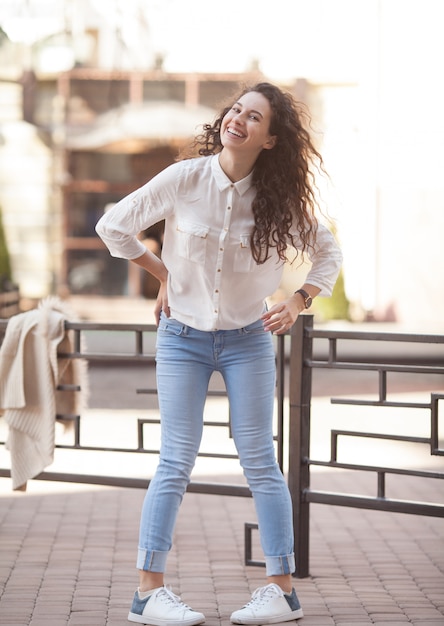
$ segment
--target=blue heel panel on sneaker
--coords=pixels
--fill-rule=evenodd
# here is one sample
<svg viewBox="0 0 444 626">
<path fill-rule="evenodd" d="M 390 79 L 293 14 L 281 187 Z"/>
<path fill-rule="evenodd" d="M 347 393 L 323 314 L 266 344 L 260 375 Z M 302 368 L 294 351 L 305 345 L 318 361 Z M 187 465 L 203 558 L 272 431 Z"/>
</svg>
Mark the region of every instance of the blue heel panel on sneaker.
<svg viewBox="0 0 444 626">
<path fill-rule="evenodd" d="M 136 614 L 138 615 L 142 615 L 145 607 L 147 603 L 150 598 L 150 596 L 147 597 L 142 600 L 138 597 L 138 593 L 136 590 L 133 600 L 131 608 L 131 612 Z"/>
<path fill-rule="evenodd" d="M 292 611 L 297 611 L 301 609 L 301 606 L 295 591 L 295 589 L 292 589 L 292 593 L 290 594 L 284 593 L 284 596 L 288 604 Z"/>
</svg>

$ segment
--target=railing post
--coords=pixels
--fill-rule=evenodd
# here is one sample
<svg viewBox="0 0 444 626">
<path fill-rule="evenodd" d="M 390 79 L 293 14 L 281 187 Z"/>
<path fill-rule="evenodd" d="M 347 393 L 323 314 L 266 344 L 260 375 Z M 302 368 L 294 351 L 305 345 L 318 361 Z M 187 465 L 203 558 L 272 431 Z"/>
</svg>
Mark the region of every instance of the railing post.
<svg viewBox="0 0 444 626">
<path fill-rule="evenodd" d="M 277 378 L 276 382 L 277 386 L 276 392 L 277 408 L 277 458 L 279 466 L 283 472 L 284 464 L 284 418 L 285 396 L 285 335 L 277 335 L 277 342 L 276 367 Z"/>
<path fill-rule="evenodd" d="M 296 568 L 295 576 L 302 578 L 309 576 L 309 505 L 304 496 L 305 490 L 309 488 L 310 480 L 308 459 L 310 448 L 310 420 L 311 386 L 312 377 L 311 368 L 305 365 L 306 360 L 312 358 L 312 339 L 305 330 L 313 328 L 313 316 L 304 314 L 299 317 L 291 332 L 289 387 L 289 435 L 288 484 L 293 506 L 294 537 Z"/>
</svg>

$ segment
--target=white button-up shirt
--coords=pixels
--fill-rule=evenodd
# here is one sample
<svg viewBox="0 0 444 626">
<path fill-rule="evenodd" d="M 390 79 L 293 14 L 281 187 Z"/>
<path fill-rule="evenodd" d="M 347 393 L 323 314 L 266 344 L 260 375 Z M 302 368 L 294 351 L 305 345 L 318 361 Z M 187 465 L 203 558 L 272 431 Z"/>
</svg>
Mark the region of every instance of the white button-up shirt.
<svg viewBox="0 0 444 626">
<path fill-rule="evenodd" d="M 251 206 L 255 193 L 251 175 L 233 184 L 220 167 L 218 155 L 177 162 L 168 167 L 143 186 L 120 201 L 101 218 L 96 227 L 97 232 L 109 249 L 112 256 L 128 259 L 140 257 L 147 249 L 138 238 L 139 233 L 160 221 L 165 219 L 165 228 L 162 259 L 168 271 L 168 301 L 172 317 L 194 328 L 205 331 L 240 328 L 258 320 L 264 309 L 264 300 L 275 292 L 282 278 L 283 265 L 274 248 L 270 249 L 270 257 L 264 264 L 256 264 L 250 250 L 250 236 L 254 226 L 254 219 Z M 342 257 L 333 237 L 323 225 L 319 224 L 315 247 L 309 253 L 312 266 L 305 281 L 320 288 L 320 295 L 330 295 L 339 272 Z"/>
</svg>

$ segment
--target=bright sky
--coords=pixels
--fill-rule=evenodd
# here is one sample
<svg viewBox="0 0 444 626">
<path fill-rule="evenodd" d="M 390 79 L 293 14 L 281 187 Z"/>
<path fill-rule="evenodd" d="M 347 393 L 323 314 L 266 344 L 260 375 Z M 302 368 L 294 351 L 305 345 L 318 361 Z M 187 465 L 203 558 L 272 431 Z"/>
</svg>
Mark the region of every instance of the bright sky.
<svg viewBox="0 0 444 626">
<path fill-rule="evenodd" d="M 136 41 L 142 42 L 145 52 L 145 60 L 156 53 L 164 54 L 166 71 L 241 72 L 249 69 L 254 60 L 259 60 L 262 71 L 272 79 L 279 79 L 318 75 L 319 79 L 323 79 L 332 72 L 342 80 L 354 79 L 357 75 L 362 47 L 362 35 L 368 25 L 368 12 L 374 13 L 375 0 L 275 0 L 267 3 L 249 0 L 226 0 L 222 3 L 211 0 L 90 0 L 90 4 L 113 29 L 120 28 L 125 41 L 133 50 Z M 0 22 L 11 39 L 32 42 L 63 27 L 65 15 L 72 24 L 80 24 L 87 4 L 85 0 L 0 0 Z"/>
<path fill-rule="evenodd" d="M 112 58 L 114 43 L 111 36 L 119 30 L 128 50 L 128 59 L 133 59 L 138 69 L 151 69 L 155 53 L 164 54 L 166 71 L 241 72 L 250 69 L 252 62 L 257 59 L 265 75 L 275 80 L 303 77 L 315 82 L 355 82 L 377 62 L 377 53 L 385 54 L 387 50 L 378 50 L 378 33 L 384 36 L 383 25 L 396 19 L 398 27 L 390 33 L 391 46 L 409 52 L 417 50 L 406 65 L 400 57 L 400 68 L 416 74 L 432 73 L 436 76 L 432 49 L 427 55 L 427 48 L 442 38 L 441 34 L 444 12 L 444 0 L 271 0 L 267 2 L 256 0 L 226 0 L 222 3 L 215 0 L 0 0 L 0 23 L 11 39 L 32 43 L 45 36 L 63 29 L 66 22 L 79 36 L 88 7 L 94 7 L 96 21 L 108 23 L 110 35 L 103 52 Z"/>
<path fill-rule="evenodd" d="M 152 35 L 157 49 L 167 51 L 166 69 L 177 70 L 224 71 L 246 71 L 254 59 L 258 59 L 263 72 L 273 78 L 303 76 L 314 71 L 321 57 L 326 66 L 333 62 L 347 73 L 353 73 L 356 56 L 347 54 L 340 42 L 350 45 L 356 37 L 356 30 L 346 25 L 345 20 L 336 25 L 334 34 L 330 27 L 329 11 L 341 12 L 341 7 L 350 20 L 362 23 L 361 12 L 355 0 L 341 0 L 330 4 L 320 0 L 275 0 L 265 3 L 248 0 L 225 0 L 223 4 L 210 0 L 163 0 L 163 2 L 152 2 Z"/>
</svg>

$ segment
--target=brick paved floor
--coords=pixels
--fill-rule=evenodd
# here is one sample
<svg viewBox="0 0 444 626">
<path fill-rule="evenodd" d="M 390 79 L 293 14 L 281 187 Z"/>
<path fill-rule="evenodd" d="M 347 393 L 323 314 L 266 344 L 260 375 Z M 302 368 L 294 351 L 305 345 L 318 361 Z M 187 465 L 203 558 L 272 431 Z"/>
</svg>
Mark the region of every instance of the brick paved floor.
<svg viewBox="0 0 444 626">
<path fill-rule="evenodd" d="M 138 580 L 134 566 L 140 508 L 144 494 L 141 490 L 48 483 L 30 481 L 27 493 L 12 493 L 9 479 L 0 480 L 0 625 L 5 626 L 119 626 L 127 623 L 128 607 Z M 436 626 L 444 624 L 444 522 L 439 519 L 312 504 L 310 578 L 294 580 L 305 614 L 300 626 L 357 626 L 373 624 L 391 626 Z M 245 603 L 253 590 L 264 583 L 264 569 L 243 566 L 244 522 L 256 521 L 251 499 L 188 493 L 185 497 L 178 520 L 174 547 L 168 563 L 167 582 L 190 605 L 206 614 L 208 626 L 228 626 L 231 612 Z M 430 481 L 431 487 L 419 479 L 408 488 L 412 499 L 442 499 L 440 480 Z M 334 489 L 346 488 L 348 479 L 340 472 L 328 481 Z M 261 557 L 254 532 L 254 558 Z M 320 485 L 325 478 L 320 472 L 313 480 Z M 395 480 L 393 496 L 398 496 Z M 366 489 L 364 476 L 361 486 Z"/>
</svg>

